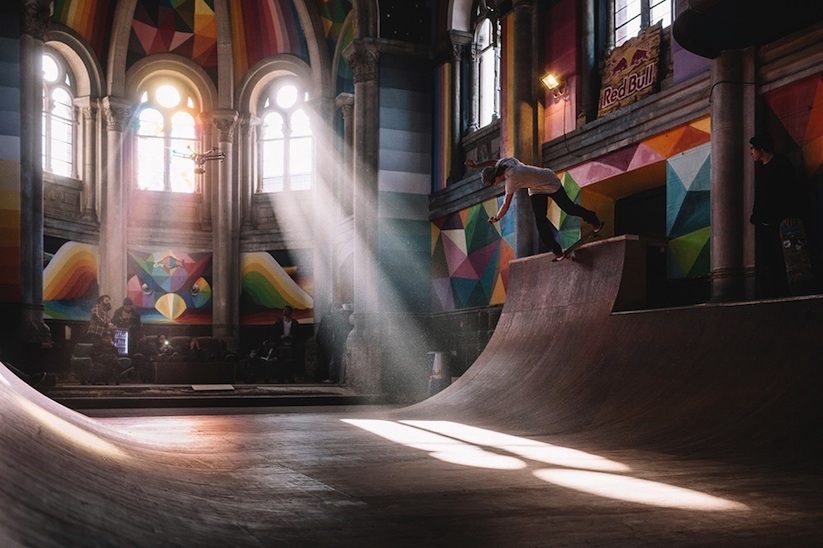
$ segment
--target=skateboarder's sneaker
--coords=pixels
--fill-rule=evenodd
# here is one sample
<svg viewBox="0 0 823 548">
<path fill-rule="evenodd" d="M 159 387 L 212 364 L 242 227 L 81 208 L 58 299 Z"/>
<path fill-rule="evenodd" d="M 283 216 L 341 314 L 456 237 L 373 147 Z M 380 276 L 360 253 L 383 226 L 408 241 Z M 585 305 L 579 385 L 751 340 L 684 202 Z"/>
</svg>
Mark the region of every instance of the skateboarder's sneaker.
<svg viewBox="0 0 823 548">
<path fill-rule="evenodd" d="M 557 262 L 562 261 L 568 258 L 566 252 L 561 252 L 559 255 L 555 252 L 555 256 L 552 260 L 552 262 Z"/>
<path fill-rule="evenodd" d="M 605 222 L 601 220 L 596 225 L 592 225 L 594 226 L 593 231 L 595 233 L 599 233 L 605 226 Z"/>
</svg>

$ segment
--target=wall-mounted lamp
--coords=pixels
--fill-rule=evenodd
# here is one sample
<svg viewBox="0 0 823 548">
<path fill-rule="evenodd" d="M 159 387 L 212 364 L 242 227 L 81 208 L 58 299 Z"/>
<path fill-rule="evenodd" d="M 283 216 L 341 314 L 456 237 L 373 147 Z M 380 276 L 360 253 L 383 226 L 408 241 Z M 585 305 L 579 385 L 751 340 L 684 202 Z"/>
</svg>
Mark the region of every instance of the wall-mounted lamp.
<svg viewBox="0 0 823 548">
<path fill-rule="evenodd" d="M 561 77 L 557 76 L 553 73 L 548 73 L 540 79 L 543 84 L 552 94 L 555 99 L 559 99 L 565 92 L 566 87 L 565 82 Z"/>
</svg>

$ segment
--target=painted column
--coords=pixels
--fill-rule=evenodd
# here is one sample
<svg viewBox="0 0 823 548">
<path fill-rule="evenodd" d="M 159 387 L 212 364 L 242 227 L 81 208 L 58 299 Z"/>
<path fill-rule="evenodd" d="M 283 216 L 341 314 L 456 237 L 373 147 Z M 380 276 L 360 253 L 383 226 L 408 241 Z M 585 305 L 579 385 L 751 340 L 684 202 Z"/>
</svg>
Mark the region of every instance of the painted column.
<svg viewBox="0 0 823 548">
<path fill-rule="evenodd" d="M 376 44 L 362 40 L 355 40 L 344 53 L 354 74 L 354 189 L 353 212 L 354 230 L 353 259 L 354 307 L 352 317 L 354 327 L 347 341 L 348 351 L 347 384 L 361 393 L 379 393 L 381 389 L 381 357 L 379 309 L 379 290 L 381 279 L 377 255 L 379 222 L 378 203 L 379 126 L 379 51 Z"/>
<path fill-rule="evenodd" d="M 753 85 L 745 84 L 742 91 L 743 117 L 743 141 L 740 145 L 742 149 L 743 161 L 743 212 L 742 216 L 744 292 L 746 300 L 752 300 L 756 298 L 755 283 L 755 228 L 749 221 L 754 203 L 754 191 L 755 165 L 749 154 L 749 140 L 756 132 L 757 102 L 757 88 Z M 756 50 L 754 46 L 744 50 L 743 65 L 743 82 L 756 82 Z"/>
<path fill-rule="evenodd" d="M 744 292 L 743 263 L 743 176 L 744 154 L 747 149 L 743 123 L 744 53 L 739 50 L 728 50 L 712 61 L 711 70 L 712 93 L 711 110 L 712 127 L 711 150 L 711 255 L 712 301 L 722 302 L 742 299 Z"/>
<path fill-rule="evenodd" d="M 128 249 L 127 226 L 128 213 L 127 204 L 127 185 L 124 179 L 123 158 L 124 134 L 126 126 L 130 121 L 132 110 L 131 105 L 121 99 L 107 96 L 103 103 L 103 111 L 106 123 L 106 137 L 105 178 L 103 184 L 100 237 L 100 263 L 99 280 L 100 294 L 109 294 L 113 303 L 120 303 L 127 293 L 127 255 Z"/>
<path fill-rule="evenodd" d="M 513 140 L 511 154 L 526 164 L 536 164 L 538 159 L 536 142 L 535 103 L 536 72 L 533 65 L 533 23 L 536 19 L 532 0 L 521 0 L 514 2 L 512 32 L 516 38 L 507 42 L 514 48 L 511 84 L 511 99 L 508 103 L 512 110 L 507 115 L 513 129 Z M 533 255 L 536 251 L 538 242 L 531 203 L 526 190 L 518 190 L 513 200 L 513 206 L 509 214 L 514 215 L 515 229 L 515 254 L 517 258 Z"/>
<path fill-rule="evenodd" d="M 218 111 L 212 114 L 212 122 L 217 131 L 218 149 L 226 155 L 222 161 L 212 163 L 209 169 L 218 169 L 217 181 L 212 202 L 213 246 L 212 270 L 213 276 L 213 298 L 212 302 L 213 318 L 213 336 L 225 340 L 230 349 L 236 349 L 239 337 L 239 295 L 240 279 L 239 256 L 239 236 L 235 226 L 236 199 L 233 193 L 234 183 L 232 176 L 233 170 L 233 141 L 238 115 L 233 111 Z"/>
<path fill-rule="evenodd" d="M 44 197 L 42 158 L 42 62 L 45 34 L 48 23 L 50 2 L 39 0 L 26 0 L 23 5 L 23 20 L 20 42 L 20 231 L 21 240 L 20 259 L 22 293 L 20 335 L 23 343 L 45 344 L 51 341 L 50 331 L 43 321 L 43 255 Z"/>
</svg>

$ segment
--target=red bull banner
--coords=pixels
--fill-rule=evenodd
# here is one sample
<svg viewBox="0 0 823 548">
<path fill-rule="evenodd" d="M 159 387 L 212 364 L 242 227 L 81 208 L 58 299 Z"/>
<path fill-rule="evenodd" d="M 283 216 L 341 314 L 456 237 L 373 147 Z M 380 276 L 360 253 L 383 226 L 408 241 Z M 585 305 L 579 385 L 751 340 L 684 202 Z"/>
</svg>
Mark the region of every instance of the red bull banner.
<svg viewBox="0 0 823 548">
<path fill-rule="evenodd" d="M 643 33 L 613 50 L 606 61 L 602 76 L 602 80 L 598 110 L 598 118 L 649 95 L 655 91 L 657 86 L 662 24 L 658 23 L 649 28 Z"/>
</svg>

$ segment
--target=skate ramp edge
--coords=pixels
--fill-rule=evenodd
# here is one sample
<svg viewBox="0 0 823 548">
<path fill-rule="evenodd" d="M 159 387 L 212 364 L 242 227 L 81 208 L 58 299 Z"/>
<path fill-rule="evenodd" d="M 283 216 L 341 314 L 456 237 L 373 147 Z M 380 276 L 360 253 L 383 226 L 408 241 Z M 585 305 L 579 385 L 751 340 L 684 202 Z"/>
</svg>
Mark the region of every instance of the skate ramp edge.
<svg viewBox="0 0 823 548">
<path fill-rule="evenodd" d="M 823 299 L 816 297 L 736 304 L 711 304 L 673 309 L 629 311 L 644 304 L 646 241 L 629 235 L 591 243 L 578 251 L 577 261 L 553 263 L 549 254 L 511 261 L 508 294 L 498 325 L 484 352 L 462 377 L 444 391 L 402 412 L 411 416 L 455 416 L 527 434 L 594 434 L 602 442 L 680 452 L 732 453 L 788 456 L 797 453 L 808 456 L 820 453 L 821 401 L 821 352 L 823 344 Z"/>
</svg>

